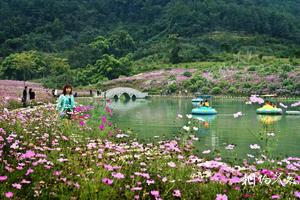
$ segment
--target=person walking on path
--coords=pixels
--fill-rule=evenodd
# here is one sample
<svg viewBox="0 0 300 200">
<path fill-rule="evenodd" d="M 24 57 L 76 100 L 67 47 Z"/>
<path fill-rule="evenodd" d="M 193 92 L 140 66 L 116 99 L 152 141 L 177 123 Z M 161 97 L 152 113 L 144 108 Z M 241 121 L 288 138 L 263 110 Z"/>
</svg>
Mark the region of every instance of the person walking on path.
<svg viewBox="0 0 300 200">
<path fill-rule="evenodd" d="M 23 92 L 22 99 L 23 107 L 26 107 L 27 99 L 27 86 L 25 86 Z"/>
<path fill-rule="evenodd" d="M 30 106 L 32 109 L 35 98 L 35 93 L 32 89 L 31 87 L 29 90 L 29 92 Z"/>
<path fill-rule="evenodd" d="M 72 94 L 72 86 L 68 84 L 64 86 L 63 91 L 63 92 L 58 99 L 56 109 L 60 114 L 61 117 L 64 118 L 71 119 L 71 117 L 73 113 L 74 107 L 75 109 L 75 104 L 74 97 Z"/>
</svg>

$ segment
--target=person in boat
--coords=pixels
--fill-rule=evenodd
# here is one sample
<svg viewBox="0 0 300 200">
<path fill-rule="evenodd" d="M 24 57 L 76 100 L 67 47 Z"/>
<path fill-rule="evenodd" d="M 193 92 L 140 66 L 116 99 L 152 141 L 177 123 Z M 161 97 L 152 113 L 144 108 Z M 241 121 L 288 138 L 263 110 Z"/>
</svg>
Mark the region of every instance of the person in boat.
<svg viewBox="0 0 300 200">
<path fill-rule="evenodd" d="M 266 101 L 264 107 L 269 108 L 274 108 L 274 105 L 271 101 L 267 100 Z"/>
<path fill-rule="evenodd" d="M 204 101 L 200 101 L 198 104 L 199 107 L 202 107 L 204 105 L 203 102 Z"/>
<path fill-rule="evenodd" d="M 276 104 L 274 102 L 270 102 L 272 107 L 275 108 L 277 108 Z"/>
<path fill-rule="evenodd" d="M 265 105 L 266 106 L 272 106 L 271 102 L 268 100 L 266 100 Z"/>
<path fill-rule="evenodd" d="M 204 105 L 205 107 L 209 107 L 209 103 L 208 100 L 205 100 Z"/>
</svg>

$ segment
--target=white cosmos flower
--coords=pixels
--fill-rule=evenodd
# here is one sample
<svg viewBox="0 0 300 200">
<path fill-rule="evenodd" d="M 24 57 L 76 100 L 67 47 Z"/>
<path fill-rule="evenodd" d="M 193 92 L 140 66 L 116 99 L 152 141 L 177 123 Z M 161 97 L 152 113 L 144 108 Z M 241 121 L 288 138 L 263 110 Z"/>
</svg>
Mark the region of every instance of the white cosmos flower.
<svg viewBox="0 0 300 200">
<path fill-rule="evenodd" d="M 247 154 L 248 157 L 253 158 L 255 157 L 251 154 Z"/>
<path fill-rule="evenodd" d="M 286 104 L 280 103 L 279 105 L 284 108 L 285 108 L 285 109 L 289 107 L 285 105 Z"/>
<path fill-rule="evenodd" d="M 190 119 L 192 118 L 192 115 L 191 114 L 187 114 L 186 117 Z"/>
<path fill-rule="evenodd" d="M 180 114 L 177 115 L 178 118 L 182 118 L 183 116 Z"/>
<path fill-rule="evenodd" d="M 224 148 L 228 150 L 233 150 L 235 146 L 236 145 L 230 144 Z"/>
<path fill-rule="evenodd" d="M 124 134 L 118 134 L 114 137 L 118 138 L 129 137 L 128 135 Z"/>
<path fill-rule="evenodd" d="M 263 164 L 265 162 L 263 160 L 259 160 L 255 163 L 259 164 Z"/>
<path fill-rule="evenodd" d="M 198 131 L 198 127 L 193 127 L 194 132 L 195 131 Z"/>
<path fill-rule="evenodd" d="M 273 133 L 267 133 L 267 136 L 274 137 L 276 135 Z"/>
<path fill-rule="evenodd" d="M 238 112 L 234 114 L 233 113 L 234 118 L 238 118 L 238 117 L 243 115 L 242 112 Z"/>
<path fill-rule="evenodd" d="M 203 118 L 199 117 L 196 118 L 196 119 L 202 122 L 206 122 L 205 121 Z"/>
<path fill-rule="evenodd" d="M 260 146 L 256 144 L 250 144 L 250 148 L 253 149 L 260 149 Z"/>
<path fill-rule="evenodd" d="M 187 131 L 191 130 L 190 129 L 190 127 L 186 126 L 184 126 L 183 129 Z"/>
<path fill-rule="evenodd" d="M 206 150 L 201 153 L 205 154 L 208 154 L 212 151 L 210 150 Z"/>
<path fill-rule="evenodd" d="M 200 139 L 194 136 L 196 135 L 190 135 L 190 138 L 195 141 L 198 141 Z"/>
</svg>

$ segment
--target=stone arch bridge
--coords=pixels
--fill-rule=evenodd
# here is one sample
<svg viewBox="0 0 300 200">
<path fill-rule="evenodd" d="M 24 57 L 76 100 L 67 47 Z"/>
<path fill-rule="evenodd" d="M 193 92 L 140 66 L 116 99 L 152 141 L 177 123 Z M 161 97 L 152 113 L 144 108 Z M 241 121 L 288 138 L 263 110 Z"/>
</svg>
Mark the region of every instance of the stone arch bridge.
<svg viewBox="0 0 300 200">
<path fill-rule="evenodd" d="M 123 95 L 125 95 L 126 98 L 136 99 L 140 99 L 144 98 L 148 96 L 148 93 L 144 93 L 132 88 L 126 87 L 118 87 L 116 88 L 110 89 L 105 92 L 102 93 L 102 96 L 105 96 L 107 98 L 113 98 L 118 99 Z"/>
</svg>

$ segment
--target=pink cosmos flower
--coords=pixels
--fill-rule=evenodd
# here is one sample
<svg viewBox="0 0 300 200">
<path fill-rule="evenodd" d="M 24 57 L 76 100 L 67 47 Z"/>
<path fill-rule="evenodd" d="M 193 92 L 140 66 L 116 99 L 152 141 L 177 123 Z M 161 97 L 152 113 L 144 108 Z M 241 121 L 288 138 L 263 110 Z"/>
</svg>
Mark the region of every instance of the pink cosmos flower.
<svg viewBox="0 0 300 200">
<path fill-rule="evenodd" d="M 160 196 L 159 191 L 156 191 L 154 190 L 149 193 L 156 198 L 158 198 Z"/>
<path fill-rule="evenodd" d="M 103 124 L 106 124 L 107 121 L 106 116 L 102 116 L 101 119 Z"/>
<path fill-rule="evenodd" d="M 181 197 L 181 193 L 180 190 L 174 190 L 173 192 L 173 196 L 176 197 Z"/>
<path fill-rule="evenodd" d="M 171 161 L 172 162 L 168 162 L 168 166 L 172 168 L 175 168 L 176 166 L 176 164 L 175 163 Z"/>
<path fill-rule="evenodd" d="M 264 100 L 261 98 L 255 95 L 252 95 L 250 98 L 250 102 L 255 103 L 259 103 L 260 104 L 264 103 Z"/>
<path fill-rule="evenodd" d="M 62 138 L 63 140 L 68 141 L 69 139 L 65 136 L 63 134 Z"/>
<path fill-rule="evenodd" d="M 239 177 L 232 177 L 229 181 L 230 184 L 239 183 L 241 181 Z"/>
<path fill-rule="evenodd" d="M 153 180 L 147 180 L 146 179 L 147 185 L 154 184 L 156 182 Z"/>
<path fill-rule="evenodd" d="M 35 171 L 33 170 L 30 168 L 29 168 L 26 173 L 25 175 L 27 176 Z"/>
<path fill-rule="evenodd" d="M 53 175 L 58 176 L 63 172 L 59 171 L 55 171 L 54 170 Z"/>
<path fill-rule="evenodd" d="M 6 181 L 7 180 L 7 176 L 0 176 L 0 182 Z"/>
<path fill-rule="evenodd" d="M 119 179 L 124 179 L 125 177 L 123 174 L 118 172 L 119 173 L 113 172 L 112 175 L 114 178 Z"/>
<path fill-rule="evenodd" d="M 85 124 L 85 122 L 83 121 L 81 121 L 79 122 L 80 126 L 84 126 Z"/>
<path fill-rule="evenodd" d="M 21 155 L 21 159 L 32 158 L 36 155 L 34 151 L 28 150 L 27 149 L 26 153 Z"/>
<path fill-rule="evenodd" d="M 138 191 L 142 190 L 142 187 L 135 187 L 130 189 L 132 190 L 130 191 Z"/>
<path fill-rule="evenodd" d="M 13 192 L 6 192 L 5 194 L 6 198 L 12 198 L 14 196 Z"/>
<path fill-rule="evenodd" d="M 104 164 L 104 168 L 108 171 L 113 171 L 114 170 L 113 166 Z"/>
<path fill-rule="evenodd" d="M 28 180 L 24 179 L 20 182 L 23 184 L 30 184 L 32 182 L 30 181 L 26 181 Z"/>
<path fill-rule="evenodd" d="M 104 130 L 105 127 L 102 123 L 99 127 L 100 130 Z"/>
<path fill-rule="evenodd" d="M 17 183 L 12 184 L 13 187 L 17 189 L 21 189 L 22 187 L 22 185 Z"/>
<path fill-rule="evenodd" d="M 77 183 L 74 183 L 74 187 L 78 189 L 80 189 L 80 187 L 79 183 L 75 182 Z"/>
<path fill-rule="evenodd" d="M 114 181 L 108 178 L 103 178 L 102 180 L 102 184 L 103 183 L 107 185 L 111 185 L 113 182 Z"/>
<path fill-rule="evenodd" d="M 300 198 L 300 192 L 299 191 L 295 191 L 294 194 L 294 196 L 298 198 L 299 200 Z"/>
<path fill-rule="evenodd" d="M 280 195 L 278 194 L 274 194 L 276 195 L 272 195 L 271 198 L 274 199 L 280 199 Z"/>
<path fill-rule="evenodd" d="M 225 195 L 221 194 L 217 194 L 216 199 L 217 200 L 228 200 L 228 199 L 227 195 L 223 194 Z"/>
</svg>

